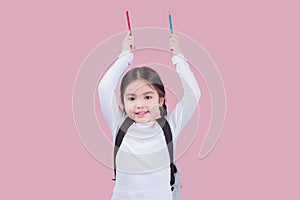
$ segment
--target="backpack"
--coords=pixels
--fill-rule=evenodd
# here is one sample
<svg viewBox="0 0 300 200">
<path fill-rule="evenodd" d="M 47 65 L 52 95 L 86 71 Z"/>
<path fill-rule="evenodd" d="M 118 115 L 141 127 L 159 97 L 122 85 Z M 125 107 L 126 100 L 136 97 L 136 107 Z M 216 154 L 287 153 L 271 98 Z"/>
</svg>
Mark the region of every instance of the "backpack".
<svg viewBox="0 0 300 200">
<path fill-rule="evenodd" d="M 175 182 L 175 173 L 177 173 L 177 168 L 175 164 L 174 165 L 173 152 L 173 144 L 172 133 L 169 124 L 165 118 L 166 117 L 162 117 L 156 120 L 162 129 L 164 134 L 166 143 L 167 145 L 170 158 L 170 184 L 172 192 L 174 190 Z M 133 123 L 134 121 L 128 117 L 124 120 L 124 121 L 119 129 L 115 139 L 114 154 L 114 181 L 116 180 L 116 156 L 120 147 L 124 137 L 128 129 Z"/>
</svg>

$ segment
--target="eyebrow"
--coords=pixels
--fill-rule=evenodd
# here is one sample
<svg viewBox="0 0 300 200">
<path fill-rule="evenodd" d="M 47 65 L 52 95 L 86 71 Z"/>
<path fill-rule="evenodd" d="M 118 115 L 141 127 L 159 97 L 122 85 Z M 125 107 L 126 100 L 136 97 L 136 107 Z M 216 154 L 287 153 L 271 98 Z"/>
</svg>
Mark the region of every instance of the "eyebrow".
<svg viewBox="0 0 300 200">
<path fill-rule="evenodd" d="M 154 94 L 154 92 L 150 91 L 149 91 L 144 93 L 141 95 Z M 125 94 L 125 96 L 135 96 L 135 94 L 133 93 L 127 93 L 129 94 Z"/>
</svg>

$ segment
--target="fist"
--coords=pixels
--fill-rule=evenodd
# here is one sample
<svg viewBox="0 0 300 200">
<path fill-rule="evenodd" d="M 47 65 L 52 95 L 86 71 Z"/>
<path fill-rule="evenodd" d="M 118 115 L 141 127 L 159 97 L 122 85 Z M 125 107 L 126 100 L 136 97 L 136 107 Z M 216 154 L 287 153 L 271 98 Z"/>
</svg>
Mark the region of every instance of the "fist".
<svg viewBox="0 0 300 200">
<path fill-rule="evenodd" d="M 134 41 L 132 35 L 129 34 L 131 33 L 127 33 L 127 34 L 123 40 L 122 45 L 122 50 L 129 51 L 131 51 L 136 48 L 135 47 Z"/>
<path fill-rule="evenodd" d="M 169 41 L 169 48 L 170 50 L 173 54 L 174 55 L 182 53 L 181 48 L 179 41 L 178 36 L 174 34 L 170 34 Z"/>
</svg>

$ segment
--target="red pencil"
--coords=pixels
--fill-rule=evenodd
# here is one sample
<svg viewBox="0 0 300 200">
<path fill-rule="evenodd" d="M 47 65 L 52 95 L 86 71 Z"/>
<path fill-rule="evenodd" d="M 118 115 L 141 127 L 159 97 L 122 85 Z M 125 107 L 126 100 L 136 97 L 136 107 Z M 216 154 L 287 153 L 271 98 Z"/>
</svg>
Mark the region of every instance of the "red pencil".
<svg viewBox="0 0 300 200">
<path fill-rule="evenodd" d="M 130 21 L 129 16 L 129 14 L 127 10 L 126 12 L 127 21 L 128 27 L 129 32 L 130 30 L 130 36 L 132 34 L 131 29 Z"/>
</svg>

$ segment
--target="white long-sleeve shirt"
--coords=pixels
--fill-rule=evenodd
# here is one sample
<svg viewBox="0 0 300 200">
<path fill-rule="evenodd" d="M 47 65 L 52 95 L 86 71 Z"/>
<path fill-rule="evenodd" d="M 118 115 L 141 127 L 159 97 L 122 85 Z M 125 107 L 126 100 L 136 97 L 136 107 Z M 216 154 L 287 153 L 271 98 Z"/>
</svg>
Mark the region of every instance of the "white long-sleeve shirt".
<svg viewBox="0 0 300 200">
<path fill-rule="evenodd" d="M 116 163 L 117 169 L 115 186 L 113 191 L 112 200 L 165 200 L 172 200 L 172 194 L 170 188 L 170 159 L 166 143 L 162 129 L 156 121 L 152 121 L 147 123 L 133 123 L 127 131 L 116 157 Z M 107 72 L 99 83 L 98 90 L 102 112 L 108 124 L 114 139 L 120 126 L 126 117 L 126 115 L 118 105 L 115 90 L 120 79 L 127 68 L 131 63 L 133 59 L 133 54 L 129 52 L 122 52 L 117 60 Z M 181 131 L 188 122 L 197 106 L 201 93 L 197 82 L 186 60 L 182 54 L 180 54 L 172 57 L 172 61 L 180 78 L 184 90 L 184 94 L 182 98 L 178 103 L 173 111 L 169 113 L 166 117 L 171 129 L 174 142 Z"/>
</svg>

